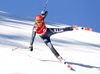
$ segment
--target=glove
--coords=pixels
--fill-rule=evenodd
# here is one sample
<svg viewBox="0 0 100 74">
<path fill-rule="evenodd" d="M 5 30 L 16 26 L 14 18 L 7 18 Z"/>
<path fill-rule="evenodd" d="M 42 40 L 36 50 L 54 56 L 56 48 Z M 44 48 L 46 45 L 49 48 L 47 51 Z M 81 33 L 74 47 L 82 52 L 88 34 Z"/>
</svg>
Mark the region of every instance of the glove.
<svg viewBox="0 0 100 74">
<path fill-rule="evenodd" d="M 33 51 L 33 46 L 31 44 L 29 47 L 30 52 L 31 51 Z"/>
<path fill-rule="evenodd" d="M 43 10 L 41 13 L 43 15 L 44 15 L 48 12 Z"/>
</svg>

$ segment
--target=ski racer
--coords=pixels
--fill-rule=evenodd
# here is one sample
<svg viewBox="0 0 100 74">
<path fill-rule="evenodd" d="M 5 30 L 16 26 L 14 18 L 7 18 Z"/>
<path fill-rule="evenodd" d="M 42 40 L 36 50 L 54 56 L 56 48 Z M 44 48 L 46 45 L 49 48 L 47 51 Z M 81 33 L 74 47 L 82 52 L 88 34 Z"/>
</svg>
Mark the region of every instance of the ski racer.
<svg viewBox="0 0 100 74">
<path fill-rule="evenodd" d="M 65 31 L 73 31 L 74 28 L 73 27 L 65 27 L 65 28 L 47 28 L 44 21 L 45 17 L 47 16 L 48 13 L 48 11 L 43 11 L 41 12 L 41 15 L 38 15 L 35 17 L 35 22 L 33 27 L 33 30 L 32 30 L 32 37 L 31 37 L 30 46 L 29 46 L 30 51 L 33 51 L 33 43 L 34 43 L 34 40 L 36 35 L 36 33 L 39 34 L 40 37 L 43 39 L 44 42 L 51 50 L 53 54 L 59 59 L 60 62 L 62 62 L 63 59 L 53 46 L 51 42 L 50 37 L 52 35 L 57 33 L 65 32 Z M 42 15 L 42 16 L 41 16 Z"/>
</svg>

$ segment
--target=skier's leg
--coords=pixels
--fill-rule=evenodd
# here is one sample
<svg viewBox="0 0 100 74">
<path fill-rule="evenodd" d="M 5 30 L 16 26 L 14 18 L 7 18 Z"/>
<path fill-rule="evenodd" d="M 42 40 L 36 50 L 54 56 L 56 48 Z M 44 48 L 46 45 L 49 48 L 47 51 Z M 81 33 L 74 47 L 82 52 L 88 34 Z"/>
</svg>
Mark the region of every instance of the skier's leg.
<svg viewBox="0 0 100 74">
<path fill-rule="evenodd" d="M 56 51 L 51 42 L 50 37 L 45 37 L 47 38 L 42 38 L 45 44 L 50 48 L 52 52 L 52 53 L 56 56 L 57 60 L 58 58 L 61 63 L 63 59 L 57 51 Z"/>
<path fill-rule="evenodd" d="M 59 54 L 55 49 L 52 44 L 50 40 L 50 38 L 47 38 L 43 39 L 44 43 L 50 48 L 52 52 L 56 57 L 61 56 Z"/>
<path fill-rule="evenodd" d="M 50 39 L 44 39 L 44 43 L 50 48 L 52 52 L 57 58 L 60 62 L 64 62 L 63 59 L 57 51 L 56 51 L 51 42 Z"/>
<path fill-rule="evenodd" d="M 51 29 L 47 28 L 47 33 L 45 35 L 41 36 L 40 36 L 43 40 L 45 44 L 49 47 L 54 55 L 58 58 L 60 62 L 64 62 L 62 57 L 60 55 L 55 49 L 52 44 L 50 38 L 51 35 L 54 34 Z"/>
<path fill-rule="evenodd" d="M 66 27 L 62 29 L 65 31 L 73 31 L 73 27 Z"/>
<path fill-rule="evenodd" d="M 63 28 L 50 28 L 51 32 L 54 34 L 63 32 L 68 31 L 73 31 L 73 27 L 67 27 Z"/>
</svg>

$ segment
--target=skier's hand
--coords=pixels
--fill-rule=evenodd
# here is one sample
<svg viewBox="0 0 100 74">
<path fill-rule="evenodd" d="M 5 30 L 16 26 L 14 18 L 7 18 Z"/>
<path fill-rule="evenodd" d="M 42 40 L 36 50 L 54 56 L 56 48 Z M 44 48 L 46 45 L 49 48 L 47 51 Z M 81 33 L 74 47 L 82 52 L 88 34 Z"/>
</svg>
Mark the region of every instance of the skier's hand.
<svg viewBox="0 0 100 74">
<path fill-rule="evenodd" d="M 44 11 L 44 9 L 41 13 L 42 15 L 46 15 L 47 11 Z"/>
<path fill-rule="evenodd" d="M 30 52 L 31 51 L 33 51 L 33 46 L 31 44 L 29 47 Z"/>
</svg>

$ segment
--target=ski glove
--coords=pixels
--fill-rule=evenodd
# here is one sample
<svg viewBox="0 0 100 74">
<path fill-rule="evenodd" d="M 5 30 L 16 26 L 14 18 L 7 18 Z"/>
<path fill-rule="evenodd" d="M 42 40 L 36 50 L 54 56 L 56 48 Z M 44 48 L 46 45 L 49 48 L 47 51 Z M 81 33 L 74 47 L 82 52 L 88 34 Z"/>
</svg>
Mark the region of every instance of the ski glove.
<svg viewBox="0 0 100 74">
<path fill-rule="evenodd" d="M 47 11 L 44 11 L 44 9 L 41 13 L 42 15 L 46 15 Z"/>
<path fill-rule="evenodd" d="M 31 44 L 29 47 L 30 52 L 31 51 L 33 51 L 33 46 Z"/>
</svg>

